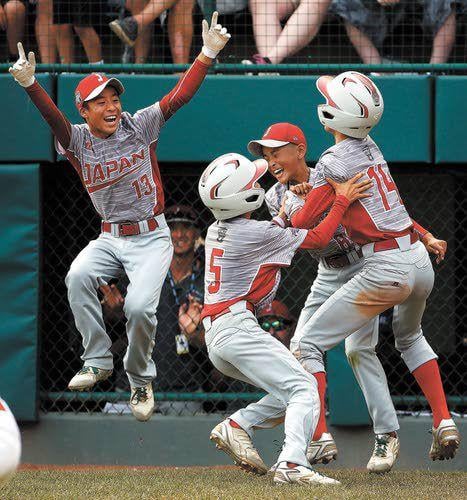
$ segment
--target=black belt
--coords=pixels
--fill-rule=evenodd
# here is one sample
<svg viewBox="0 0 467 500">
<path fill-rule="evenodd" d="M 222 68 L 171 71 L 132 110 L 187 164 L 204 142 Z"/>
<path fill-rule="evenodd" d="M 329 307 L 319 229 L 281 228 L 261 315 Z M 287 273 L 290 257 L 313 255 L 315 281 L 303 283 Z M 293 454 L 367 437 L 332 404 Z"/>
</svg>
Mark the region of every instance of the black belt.
<svg viewBox="0 0 467 500">
<path fill-rule="evenodd" d="M 326 265 L 331 268 L 341 268 L 355 263 L 363 257 L 363 253 L 361 248 L 357 248 L 349 252 L 344 254 L 340 254 L 334 255 L 328 257 L 324 257 L 323 259 Z"/>
</svg>

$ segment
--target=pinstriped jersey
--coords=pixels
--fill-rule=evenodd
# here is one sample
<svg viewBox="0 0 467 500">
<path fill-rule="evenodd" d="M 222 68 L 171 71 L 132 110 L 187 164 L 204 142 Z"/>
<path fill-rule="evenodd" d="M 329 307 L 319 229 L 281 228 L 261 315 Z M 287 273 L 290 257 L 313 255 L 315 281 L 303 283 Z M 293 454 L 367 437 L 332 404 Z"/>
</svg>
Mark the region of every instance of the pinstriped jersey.
<svg viewBox="0 0 467 500">
<path fill-rule="evenodd" d="M 357 246 L 348 236 L 344 227 L 340 224 L 329 244 L 323 249 L 318 249 L 308 250 L 308 251 L 312 257 L 318 260 L 324 257 L 328 257 L 345 253 L 355 249 Z M 265 200 L 271 216 L 276 216 L 279 212 L 284 197 L 289 187 L 278 182 L 266 192 Z M 314 186 L 316 173 L 315 169 L 309 169 L 310 173 L 308 182 Z M 329 212 L 329 209 L 322 214 L 320 221 L 324 219 Z M 300 205 L 304 205 L 304 201 L 300 199 Z"/>
<path fill-rule="evenodd" d="M 371 221 L 376 229 L 381 232 L 400 232 L 412 226 L 412 222 L 401 200 L 396 186 L 391 176 L 386 162 L 379 148 L 371 138 L 367 136 L 364 140 L 351 138 L 342 141 L 328 149 L 322 154 L 316 166 L 315 182 L 314 187 L 318 187 L 326 184 L 325 178 L 329 177 L 337 181 L 342 182 L 349 179 L 360 172 L 364 172 L 366 177 L 373 179 L 373 186 L 370 190 L 371 197 L 359 200 L 355 205 L 361 204 L 363 208 L 362 216 L 367 216 Z M 359 221 L 355 216 L 349 223 L 358 229 Z M 349 211 L 343 223 L 350 219 L 351 214 Z"/>
<path fill-rule="evenodd" d="M 159 102 L 139 111 L 132 115 L 123 111 L 118 128 L 113 135 L 105 139 L 98 138 L 92 135 L 87 124 L 72 125 L 70 144 L 65 154 L 77 171 L 90 196 L 96 210 L 104 221 L 117 222 L 146 220 L 163 211 L 164 197 L 155 150 L 160 131 L 165 121 Z M 62 153 L 59 145 L 57 150 Z"/>
<path fill-rule="evenodd" d="M 283 229 L 271 222 L 251 220 L 239 217 L 228 221 L 217 221 L 209 227 L 205 242 L 206 263 L 205 278 L 205 304 L 202 316 L 217 314 L 237 301 L 245 300 L 255 305 L 257 311 L 270 304 L 276 293 L 280 280 L 280 267 L 289 266 L 296 251 L 306 238 L 308 230 L 289 228 Z"/>
</svg>

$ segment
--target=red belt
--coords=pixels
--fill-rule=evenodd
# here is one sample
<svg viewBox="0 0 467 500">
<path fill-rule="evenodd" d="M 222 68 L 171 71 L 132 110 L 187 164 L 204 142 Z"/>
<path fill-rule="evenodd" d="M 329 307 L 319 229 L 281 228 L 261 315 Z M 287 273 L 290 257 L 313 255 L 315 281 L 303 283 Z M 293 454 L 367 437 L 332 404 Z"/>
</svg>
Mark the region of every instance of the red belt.
<svg viewBox="0 0 467 500">
<path fill-rule="evenodd" d="M 231 312 L 230 308 L 228 306 L 227 308 L 223 310 L 217 314 L 212 316 L 209 316 L 211 320 L 211 322 L 215 321 L 215 320 L 224 315 Z M 254 305 L 249 302 L 247 302 L 246 305 L 246 309 L 253 313 L 254 314 L 255 313 L 255 309 Z"/>
<path fill-rule="evenodd" d="M 119 223 L 101 222 L 101 228 L 102 232 L 111 233 L 112 235 L 112 226 L 116 226 L 118 227 L 117 231 L 119 236 L 129 236 L 138 235 L 142 233 L 147 231 L 141 231 L 140 226 L 138 222 L 134 223 L 128 222 Z M 148 231 L 152 231 L 156 230 L 159 226 L 157 221 L 153 218 L 147 220 Z"/>
<path fill-rule="evenodd" d="M 374 243 L 373 252 L 378 252 L 396 249 L 398 249 L 399 245 L 396 239 L 388 239 L 386 240 L 378 241 Z M 419 239 L 418 233 L 414 232 L 410 232 L 410 244 L 416 243 Z"/>
</svg>

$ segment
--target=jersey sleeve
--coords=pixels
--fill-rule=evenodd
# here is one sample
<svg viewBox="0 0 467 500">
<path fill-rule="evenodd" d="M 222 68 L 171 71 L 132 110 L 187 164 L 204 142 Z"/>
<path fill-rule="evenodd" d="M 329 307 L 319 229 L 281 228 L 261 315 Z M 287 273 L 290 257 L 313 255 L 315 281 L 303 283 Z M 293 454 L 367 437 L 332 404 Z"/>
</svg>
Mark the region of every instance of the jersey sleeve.
<svg viewBox="0 0 467 500">
<path fill-rule="evenodd" d="M 264 261 L 286 266 L 290 265 L 293 257 L 307 236 L 308 231 L 295 228 L 282 228 L 272 222 L 266 228 L 260 251 L 263 255 Z"/>
<path fill-rule="evenodd" d="M 265 197 L 265 201 L 268 209 L 271 216 L 274 217 L 279 213 L 281 205 L 281 201 L 280 195 L 277 189 L 275 184 L 266 192 Z"/>
<path fill-rule="evenodd" d="M 133 116 L 133 122 L 146 143 L 149 144 L 157 140 L 159 136 L 161 128 L 165 123 L 165 119 L 160 106 L 160 102 L 158 102 L 148 107 L 137 111 Z"/>
<path fill-rule="evenodd" d="M 330 178 L 338 182 L 344 182 L 351 177 L 349 171 L 344 162 L 339 159 L 333 152 L 325 152 L 320 158 L 315 168 L 314 175 L 314 180 L 313 187 L 319 187 L 327 184 L 326 178 Z"/>
</svg>

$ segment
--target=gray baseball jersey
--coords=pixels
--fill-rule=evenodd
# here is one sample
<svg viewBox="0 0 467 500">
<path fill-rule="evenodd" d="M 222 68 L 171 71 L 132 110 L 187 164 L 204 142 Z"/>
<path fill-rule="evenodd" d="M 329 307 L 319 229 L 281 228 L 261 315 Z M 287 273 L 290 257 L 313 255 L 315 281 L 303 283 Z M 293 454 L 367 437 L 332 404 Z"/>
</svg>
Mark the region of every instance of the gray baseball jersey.
<svg viewBox="0 0 467 500">
<path fill-rule="evenodd" d="M 259 310 L 267 305 L 273 300 L 280 281 L 280 267 L 289 266 L 296 251 L 306 238 L 307 230 L 289 228 L 283 229 L 271 222 L 251 220 L 241 217 L 226 221 L 217 221 L 208 228 L 205 244 L 206 261 L 205 284 L 205 305 L 202 316 L 215 315 L 241 299 L 250 302 Z"/>
<path fill-rule="evenodd" d="M 352 225 L 359 234 L 365 234 L 371 242 L 373 236 L 377 239 L 381 239 L 381 232 L 400 232 L 412 226 L 412 222 L 400 198 L 399 193 L 390 173 L 386 162 L 381 151 L 371 137 L 362 140 L 351 138 L 342 141 L 326 150 L 321 156 L 316 166 L 314 187 L 319 187 L 326 184 L 326 176 L 342 183 L 360 172 L 365 172 L 368 177 L 374 180 L 374 185 L 371 191 L 372 196 L 360 200 L 351 207 L 344 220 L 352 221 Z"/>
<path fill-rule="evenodd" d="M 163 211 L 164 201 L 163 190 L 155 150 L 160 131 L 165 121 L 158 102 L 146 108 L 138 111 L 133 116 L 123 111 L 117 131 L 110 138 L 102 139 L 92 135 L 87 124 L 71 125 L 71 142 L 65 154 L 79 174 L 83 184 L 90 196 L 96 210 L 104 221 L 112 222 L 137 221 L 147 220 Z M 63 148 L 58 144 L 57 151 L 64 154 Z"/>
</svg>

